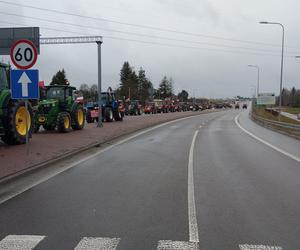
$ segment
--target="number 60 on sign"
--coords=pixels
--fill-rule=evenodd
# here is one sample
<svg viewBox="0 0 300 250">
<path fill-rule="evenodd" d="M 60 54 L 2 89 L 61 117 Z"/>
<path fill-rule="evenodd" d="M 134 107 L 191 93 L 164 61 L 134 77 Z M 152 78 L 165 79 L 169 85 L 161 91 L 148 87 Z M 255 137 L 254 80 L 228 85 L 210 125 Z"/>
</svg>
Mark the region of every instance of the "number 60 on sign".
<svg viewBox="0 0 300 250">
<path fill-rule="evenodd" d="M 11 48 L 10 56 L 13 63 L 17 68 L 25 70 L 30 68 L 36 63 L 37 59 L 37 50 L 35 46 L 31 41 L 23 39 L 16 42 Z"/>
</svg>

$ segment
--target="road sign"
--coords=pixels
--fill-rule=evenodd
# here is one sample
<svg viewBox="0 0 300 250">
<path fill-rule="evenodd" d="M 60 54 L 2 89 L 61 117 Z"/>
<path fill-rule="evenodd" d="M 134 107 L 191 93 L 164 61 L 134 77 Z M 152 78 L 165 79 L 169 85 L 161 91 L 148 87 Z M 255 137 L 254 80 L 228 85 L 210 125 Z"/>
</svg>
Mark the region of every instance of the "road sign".
<svg viewBox="0 0 300 250">
<path fill-rule="evenodd" d="M 39 81 L 38 74 L 38 70 L 11 70 L 11 83 L 12 99 L 39 99 L 39 87 L 38 85 Z"/>
<path fill-rule="evenodd" d="M 37 51 L 35 46 L 31 41 L 24 39 L 18 41 L 11 47 L 11 51 L 10 56 L 13 63 L 17 68 L 22 69 L 28 69 L 32 67 L 36 62 L 37 58 Z"/>
<path fill-rule="evenodd" d="M 260 93 L 258 94 L 257 105 L 275 105 L 276 101 L 276 98 L 274 93 Z"/>
<path fill-rule="evenodd" d="M 24 39 L 31 41 L 35 46 L 39 55 L 40 48 L 39 50 L 40 45 L 40 40 L 39 27 L 20 27 L 18 28 L 0 28 L 0 55 L 10 55 L 10 50 L 12 46 L 15 42 L 19 40 Z"/>
</svg>

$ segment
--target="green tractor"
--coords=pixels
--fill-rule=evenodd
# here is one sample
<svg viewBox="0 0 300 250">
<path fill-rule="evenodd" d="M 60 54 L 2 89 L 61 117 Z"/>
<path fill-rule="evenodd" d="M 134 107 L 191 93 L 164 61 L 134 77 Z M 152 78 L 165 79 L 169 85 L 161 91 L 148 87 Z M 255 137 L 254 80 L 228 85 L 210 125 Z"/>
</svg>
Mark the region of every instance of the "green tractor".
<svg viewBox="0 0 300 250">
<path fill-rule="evenodd" d="M 64 133 L 69 132 L 71 128 L 75 130 L 80 130 L 84 128 L 85 122 L 85 113 L 83 107 L 81 103 L 75 101 L 76 88 L 66 85 L 54 85 L 46 87 L 46 97 L 43 101 L 42 99 L 35 108 L 35 132 L 38 132 L 41 125 L 46 130 L 56 130 L 57 128 L 58 132 Z"/>
<path fill-rule="evenodd" d="M 28 110 L 27 131 L 26 130 L 26 114 L 25 103 L 24 101 L 14 100 L 11 98 L 10 83 L 9 79 L 10 75 L 10 66 L 6 64 L 0 63 L 0 136 L 3 142 L 9 145 L 23 144 L 26 143 L 26 131 L 29 135 L 31 137 L 33 126 L 33 116 L 32 109 L 30 103 L 28 103 Z"/>
</svg>

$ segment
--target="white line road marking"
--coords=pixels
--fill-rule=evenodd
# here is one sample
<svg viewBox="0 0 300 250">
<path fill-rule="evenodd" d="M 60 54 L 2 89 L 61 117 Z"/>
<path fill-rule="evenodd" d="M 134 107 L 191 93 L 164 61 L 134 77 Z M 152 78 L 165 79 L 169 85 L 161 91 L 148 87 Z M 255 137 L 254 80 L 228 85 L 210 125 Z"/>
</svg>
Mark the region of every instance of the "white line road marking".
<svg viewBox="0 0 300 250">
<path fill-rule="evenodd" d="M 30 235 L 8 235 L 1 241 L 0 242 L 0 250 L 31 250 L 38 245 L 40 241 L 42 241 L 45 237 L 46 236 Z"/>
<path fill-rule="evenodd" d="M 202 125 L 201 125 L 197 128 L 201 129 L 202 127 Z"/>
<path fill-rule="evenodd" d="M 275 150 L 292 159 L 300 163 L 300 158 L 289 153 L 279 148 L 264 140 L 255 135 L 247 130 L 241 126 L 238 120 L 240 115 L 240 114 L 235 117 L 235 122 L 238 127 L 247 134 L 249 135 L 255 139 L 266 145 Z"/>
<path fill-rule="evenodd" d="M 194 165 L 193 167 L 194 150 L 195 142 L 199 131 L 197 129 L 194 134 L 191 145 L 189 153 L 188 170 L 188 207 L 189 227 L 189 241 L 192 242 L 199 242 L 198 226 L 197 222 L 196 211 L 195 201 L 194 188 L 194 176 L 193 171 Z"/>
<path fill-rule="evenodd" d="M 198 243 L 196 242 L 190 242 L 176 241 L 164 240 L 160 240 L 158 243 L 158 245 L 157 250 L 199 250 Z"/>
<path fill-rule="evenodd" d="M 242 245 L 239 245 L 239 248 L 242 250 L 282 250 L 283 248 L 278 246 L 274 246 L 260 245 L 251 245 L 246 244 Z"/>
<path fill-rule="evenodd" d="M 17 196 L 30 189 L 54 177 L 59 174 L 68 170 L 76 166 L 84 163 L 90 159 L 91 159 L 117 146 L 127 142 L 137 137 L 145 134 L 152 131 L 167 125 L 175 123 L 181 121 L 197 117 L 202 115 L 204 114 L 198 114 L 200 115 L 196 115 L 182 118 L 166 122 L 155 126 L 144 130 L 126 138 L 111 145 L 101 150 L 74 163 L 69 164 L 52 173 L 33 181 L 29 184 L 20 188 L 14 192 L 2 197 L 0 200 L 0 204 L 1 204 L 11 199 L 16 196 Z"/>
<path fill-rule="evenodd" d="M 84 237 L 75 248 L 74 250 L 115 250 L 119 244 L 120 238 L 102 238 Z"/>
</svg>

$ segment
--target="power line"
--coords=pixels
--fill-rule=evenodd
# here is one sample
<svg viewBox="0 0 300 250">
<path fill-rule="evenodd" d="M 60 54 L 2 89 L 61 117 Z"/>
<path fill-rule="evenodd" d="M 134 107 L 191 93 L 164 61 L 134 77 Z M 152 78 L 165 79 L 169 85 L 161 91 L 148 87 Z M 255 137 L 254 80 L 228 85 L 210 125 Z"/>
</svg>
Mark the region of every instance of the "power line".
<svg viewBox="0 0 300 250">
<path fill-rule="evenodd" d="M 0 3 L 16 6 L 21 7 L 33 9 L 50 12 L 65 15 L 82 18 L 99 21 L 107 22 L 124 25 L 141 28 L 153 30 L 166 32 L 186 35 L 190 36 L 203 37 L 214 39 L 230 41 L 243 43 L 254 44 L 279 47 L 281 45 L 250 41 L 243 40 L 237 39 L 228 38 L 217 36 L 212 36 L 203 34 L 187 32 L 176 30 L 157 27 L 153 26 L 143 25 L 125 22 L 118 21 L 106 18 L 99 17 L 95 17 L 84 15 L 63 11 L 46 8 L 38 7 L 35 6 L 16 3 L 0 0 Z"/>
<path fill-rule="evenodd" d="M 277 51 L 264 49 L 257 48 L 241 47 L 237 46 L 223 45 L 212 43 L 207 43 L 194 41 L 179 39 L 171 38 L 160 36 L 154 36 L 145 34 L 141 34 L 132 32 L 121 31 L 112 29 L 100 28 L 84 25 L 77 24 L 66 22 L 61 21 L 57 21 L 49 19 L 34 17 L 27 16 L 13 13 L 1 12 L 0 13 L 1 15 L 15 16 L 29 19 L 43 21 L 47 22 L 60 24 L 67 25 L 75 27 L 86 28 L 94 30 L 104 30 L 104 31 L 120 33 L 130 35 L 140 36 L 149 38 L 154 39 L 159 39 L 178 42 L 182 42 L 192 44 L 198 44 L 211 46 L 224 48 L 235 49 L 248 50 L 252 51 L 271 52 L 275 52 Z"/>
<path fill-rule="evenodd" d="M 180 48 L 197 50 L 206 51 L 211 51 L 225 53 L 245 54 L 250 55 L 267 56 L 278 57 L 281 55 L 277 54 L 258 53 L 241 51 L 234 50 L 236 51 L 230 50 L 215 49 L 209 48 L 204 48 L 188 46 L 184 46 L 180 45 L 163 43 L 155 42 L 144 41 L 142 40 L 130 39 L 121 37 L 107 36 L 102 36 L 105 38 L 121 41 L 125 41 L 134 42 L 142 44 L 156 45 L 161 46 L 172 48 Z M 54 28 L 42 27 L 41 28 L 43 29 L 56 31 L 80 35 L 94 35 L 90 33 L 88 33 L 77 32 L 64 30 Z M 0 23 L 4 23 L 14 25 L 16 25 L 28 27 L 29 25 L 20 24 L 16 23 L 1 21 L 0 22 Z M 292 56 L 285 56 L 287 57 L 291 57 L 292 59 Z"/>
</svg>

